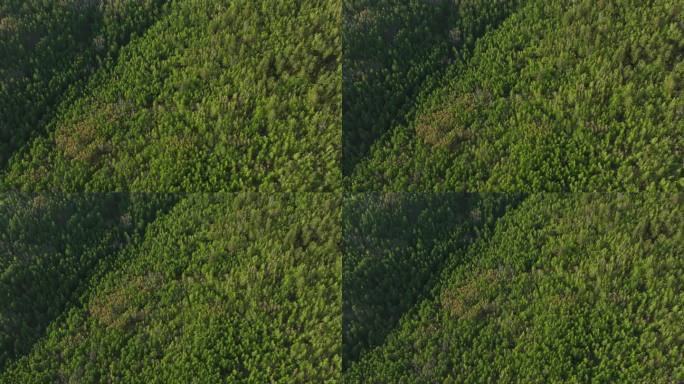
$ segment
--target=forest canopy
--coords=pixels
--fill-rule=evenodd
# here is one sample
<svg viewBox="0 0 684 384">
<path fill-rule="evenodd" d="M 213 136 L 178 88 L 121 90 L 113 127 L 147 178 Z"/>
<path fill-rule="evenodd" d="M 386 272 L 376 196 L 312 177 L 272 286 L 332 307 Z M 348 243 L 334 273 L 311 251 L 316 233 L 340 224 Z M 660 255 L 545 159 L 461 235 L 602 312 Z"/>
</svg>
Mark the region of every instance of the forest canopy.
<svg viewBox="0 0 684 384">
<path fill-rule="evenodd" d="M 684 303 L 683 146 L 684 6 L 673 0 L 4 0 L 0 2 L 0 384 L 77 383 L 588 383 L 684 383 Z"/>
<path fill-rule="evenodd" d="M 34 106 L 33 95 L 19 100 L 12 89 L 5 87 L 8 97 L 23 104 L 1 115 L 20 120 L 33 132 L 42 121 L 41 134 L 27 140 L 18 137 L 12 121 L 3 122 L 13 148 L 25 144 L 11 159 L 3 179 L 5 189 L 65 191 L 211 192 L 252 190 L 287 191 L 332 191 L 340 188 L 341 80 L 340 9 L 337 1 L 245 1 L 170 1 L 150 26 L 120 49 L 112 62 L 96 71 L 81 71 L 63 80 L 64 85 L 77 80 L 86 84 L 71 97 L 45 100 L 40 110 L 55 110 L 54 114 L 37 113 L 34 120 L 25 119 L 22 110 Z M 30 56 L 29 61 L 42 68 L 51 65 L 49 58 Z M 60 15 L 65 11 L 58 7 L 55 25 L 70 22 Z M 45 45 L 57 52 L 62 46 L 45 38 Z M 130 23 L 137 24 L 135 12 L 125 12 Z M 20 30 L 12 30 L 11 37 L 21 39 Z M 54 85 L 54 93 L 63 90 L 64 86 Z M 104 8 L 120 2 L 102 2 Z M 45 95 L 45 90 L 36 88 L 36 94 Z M 146 18 L 155 16 L 140 9 Z M 96 37 L 106 46 L 109 40 Z M 66 31 L 63 40 L 72 41 Z M 81 47 L 72 48 L 77 56 Z M 98 25 L 84 19 L 88 26 Z"/>
<path fill-rule="evenodd" d="M 161 202 L 178 201 L 152 221 L 133 212 L 125 193 L 99 199 L 92 195 L 52 200 L 40 194 L 33 197 L 12 196 L 9 200 L 24 200 L 22 205 L 0 205 L 3 227 L 10 220 L 10 238 L 0 238 L 2 246 L 28 251 L 36 248 L 39 239 L 26 238 L 27 231 L 38 231 L 49 239 L 62 238 L 65 243 L 45 243 L 45 251 L 28 260 L 2 260 L 1 293 L 11 298 L 0 307 L 2 357 L 21 356 L 0 373 L 1 383 L 85 382 L 188 383 L 198 378 L 210 382 L 338 382 L 341 363 L 339 348 L 341 322 L 339 317 L 341 260 L 337 247 L 340 240 L 340 206 L 337 197 L 323 193 L 273 194 L 215 194 L 165 195 Z M 147 208 L 160 205 L 159 197 L 143 195 L 136 202 Z M 44 221 L 36 219 L 32 209 L 47 209 L 55 213 Z M 13 333 L 4 333 L 7 326 L 20 328 L 23 335 L 12 344 Z M 52 218 L 71 222 L 69 231 L 50 223 Z M 101 207 L 106 211 L 76 216 L 77 210 Z M 79 224 L 100 227 L 85 234 Z M 29 214 L 34 220 L 18 220 Z M 30 342 L 32 348 L 16 348 Z M 143 228 L 133 235 L 130 228 Z M 35 319 L 38 312 L 45 317 Z"/>
<path fill-rule="evenodd" d="M 345 140 L 344 157 L 354 157 L 360 147 L 371 148 L 346 179 L 346 186 L 354 191 L 400 190 L 485 192 L 490 191 L 602 191 L 681 190 L 684 184 L 682 141 L 684 134 L 682 87 L 684 40 L 681 3 L 671 0 L 633 1 L 569 1 L 526 0 L 495 28 L 488 28 L 482 36 L 474 35 L 472 54 L 458 55 L 452 64 L 436 65 L 437 57 L 427 61 L 440 68 L 411 94 L 397 87 L 391 94 L 401 98 L 413 94 L 408 111 L 395 110 L 394 125 L 369 121 L 360 125 L 350 124 L 349 137 L 360 137 L 359 129 L 369 135 L 360 146 Z M 370 88 L 374 81 L 344 77 L 345 105 L 360 85 Z M 345 109 L 344 120 L 362 118 L 388 101 L 384 98 L 367 104 L 356 102 L 361 111 L 348 116 Z M 417 73 L 425 66 L 421 64 L 407 64 L 406 73 Z M 401 54 L 418 60 L 420 50 L 406 49 Z M 371 30 L 379 40 L 382 26 Z M 391 71 L 391 64 L 385 64 L 378 71 Z M 409 45 L 410 38 L 402 35 L 402 41 Z M 384 131 L 383 135 L 372 133 L 376 128 Z M 411 13 L 397 6 L 397 12 Z"/>
<path fill-rule="evenodd" d="M 511 382 L 630 382 L 670 383 L 684 380 L 684 361 L 680 350 L 684 339 L 684 281 L 679 272 L 684 266 L 684 231 L 681 195 L 654 193 L 628 194 L 609 193 L 565 194 L 543 193 L 526 196 L 517 204 L 508 206 L 503 215 L 466 247 L 450 247 L 465 233 L 458 226 L 435 237 L 433 246 L 418 238 L 406 238 L 409 244 L 386 253 L 400 255 L 402 248 L 444 249 L 443 258 L 431 266 L 416 265 L 415 271 L 430 270 L 435 281 L 408 310 L 398 307 L 392 294 L 401 290 L 389 290 L 383 295 L 377 290 L 371 306 L 361 290 L 345 292 L 344 304 L 378 313 L 395 312 L 400 319 L 388 332 L 383 321 L 365 323 L 367 333 L 383 335 L 374 349 L 368 349 L 349 365 L 345 362 L 344 380 L 349 383 L 426 382 L 461 383 Z M 368 277 L 379 269 L 373 261 L 373 246 L 391 240 L 382 233 L 370 232 L 357 249 L 365 250 L 365 261 L 352 256 L 356 268 L 366 268 Z M 364 341 L 345 337 L 344 351 L 355 350 Z M 384 280 L 412 281 L 407 272 L 403 274 L 384 274 Z M 382 221 L 387 213 L 370 213 L 363 222 Z M 343 287 L 358 278 L 359 272 L 343 274 Z M 442 197 L 444 209 L 461 209 L 448 197 Z M 419 207 L 422 198 L 403 197 Z M 414 263 L 433 260 L 425 257 L 416 257 Z M 407 223 L 404 232 L 417 227 Z M 427 222 L 429 214 L 424 213 L 421 222 Z M 387 194 L 380 201 L 395 198 Z"/>
</svg>

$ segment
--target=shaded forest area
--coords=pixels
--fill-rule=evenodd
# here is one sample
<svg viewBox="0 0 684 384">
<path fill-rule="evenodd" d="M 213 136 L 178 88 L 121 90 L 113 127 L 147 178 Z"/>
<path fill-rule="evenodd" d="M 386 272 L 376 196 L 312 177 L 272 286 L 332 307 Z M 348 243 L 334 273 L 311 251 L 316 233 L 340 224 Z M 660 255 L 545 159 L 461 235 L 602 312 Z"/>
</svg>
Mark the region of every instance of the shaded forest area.
<svg viewBox="0 0 684 384">
<path fill-rule="evenodd" d="M 10 60 L 0 66 L 0 70 L 13 75 L 3 77 L 2 110 L 3 162 L 12 155 L 0 179 L 3 189 L 30 191 L 106 192 L 111 191 L 162 192 L 207 192 L 257 190 L 280 191 L 331 191 L 340 190 L 341 83 L 340 2 L 315 0 L 299 1 L 176 1 L 162 2 L 70 0 L 49 5 L 16 5 L 3 10 L 3 22 L 13 26 L 2 29 Z M 38 47 L 27 43 L 27 36 L 36 36 Z"/>
<path fill-rule="evenodd" d="M 360 112 L 344 114 L 345 123 L 350 119 L 360 122 L 345 125 L 344 158 L 353 159 L 354 166 L 345 179 L 345 187 L 356 192 L 386 190 L 497 192 L 662 190 L 675 192 L 684 186 L 682 140 L 684 136 L 682 87 L 684 40 L 681 3 L 670 0 L 634 1 L 530 1 L 456 2 L 477 15 L 488 8 L 474 3 L 496 3 L 497 12 L 510 11 L 506 19 L 488 29 L 477 23 L 482 35 L 459 32 L 475 47 L 450 60 L 434 57 L 425 59 L 434 69 L 423 72 L 421 49 L 411 49 L 411 35 L 420 40 L 424 29 L 396 34 L 387 46 L 406 44 L 399 53 L 404 70 L 396 71 L 391 62 L 371 64 L 359 59 L 360 76 L 344 75 L 344 104 L 353 103 Z M 362 15 L 374 14 L 370 5 L 353 9 L 344 16 L 350 31 L 365 28 L 367 40 L 380 40 L 393 28 L 378 21 L 375 28 L 364 27 Z M 422 74 L 415 79 L 428 77 L 416 91 L 411 80 L 390 80 L 388 75 L 377 80 L 369 73 Z M 437 6 L 419 2 L 436 13 L 422 23 L 440 25 L 449 12 L 437 10 Z M 378 87 L 389 94 L 364 98 L 354 93 L 356 89 Z M 422 13 L 397 5 L 393 9 L 406 20 Z M 395 98 L 410 108 L 393 108 Z M 435 46 L 449 44 L 444 35 Z M 376 108 L 388 111 L 390 118 L 376 112 Z M 361 160 L 357 154 L 371 148 Z M 442 31 L 459 26 L 455 21 Z"/>
<path fill-rule="evenodd" d="M 46 126 L 58 111 L 59 105 L 72 102 L 82 90 L 87 79 L 100 68 L 109 66 L 116 60 L 121 49 L 133 38 L 142 34 L 164 11 L 162 0 L 104 2 L 87 0 L 67 1 L 7 0 L 0 3 L 0 167 L 4 167 L 13 154 L 37 135 L 46 133 Z"/>
<path fill-rule="evenodd" d="M 670 383 L 684 380 L 684 362 L 681 351 L 684 340 L 684 282 L 679 271 L 683 269 L 684 235 L 682 195 L 655 193 L 624 194 L 612 193 L 535 194 L 515 197 L 473 194 L 466 199 L 477 204 L 469 205 L 449 194 L 432 194 L 430 200 L 441 209 L 427 209 L 424 195 L 388 193 L 369 200 L 374 204 L 356 204 L 359 227 L 368 231 L 347 231 L 344 236 L 354 239 L 363 234 L 344 255 L 343 287 L 364 285 L 356 289 L 345 289 L 343 299 L 344 382 L 358 383 L 606 382 L 637 382 Z M 481 207 L 487 200 L 492 208 L 509 200 L 503 215 Z M 475 238 L 469 238 L 467 229 L 480 222 L 487 223 Z M 439 212 L 464 212 L 452 216 L 451 226 L 443 222 Z M 379 210 L 374 207 L 398 204 L 406 209 Z M 438 225 L 439 231 L 423 231 L 428 225 Z M 404 219 L 386 221 L 393 213 Z M 357 335 L 371 335 L 375 345 L 368 345 L 369 338 Z M 406 249 L 413 250 L 412 257 L 403 256 Z M 385 245 L 381 253 L 376 246 Z"/>
<path fill-rule="evenodd" d="M 272 194 L 238 193 L 174 195 L 87 194 L 56 197 L 49 195 L 4 195 L 0 201 L 0 220 L 2 252 L 0 278 L 0 344 L 4 369 L 0 376 L 2 383 L 85 382 L 191 382 L 198 378 L 210 382 L 338 382 L 341 369 L 339 308 L 341 304 L 340 203 L 331 193 Z"/>
<path fill-rule="evenodd" d="M 185 383 L 189 382 L 288 383 L 684 382 L 684 298 L 683 151 L 684 6 L 673 0 L 333 0 L 5 0 L 0 5 L 0 383 Z"/>
</svg>

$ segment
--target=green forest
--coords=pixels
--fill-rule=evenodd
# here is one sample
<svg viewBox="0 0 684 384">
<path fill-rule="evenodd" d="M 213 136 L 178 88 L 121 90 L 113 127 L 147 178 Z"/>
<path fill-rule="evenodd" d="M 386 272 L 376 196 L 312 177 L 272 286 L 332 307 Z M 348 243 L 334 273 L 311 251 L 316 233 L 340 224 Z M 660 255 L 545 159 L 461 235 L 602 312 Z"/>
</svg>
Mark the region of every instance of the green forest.
<svg viewBox="0 0 684 384">
<path fill-rule="evenodd" d="M 105 383 L 347 383 L 351 384 L 518 383 L 684 383 L 684 4 L 671 0 L 0 0 L 0 384 Z"/>
<path fill-rule="evenodd" d="M 341 81 L 340 7 L 337 1 L 308 0 L 304 1 L 192 0 L 173 1 L 137 0 L 105 1 L 97 0 L 31 1 L 17 0 L 0 4 L 0 133 L 3 170 L 0 185 L 20 191 L 109 192 L 236 192 L 249 190 L 288 191 L 334 191 L 340 189 Z"/>
<path fill-rule="evenodd" d="M 340 301 L 341 258 L 337 247 L 341 236 L 339 199 L 328 193 L 287 193 L 269 194 L 243 192 L 239 193 L 110 195 L 74 194 L 68 196 L 9 194 L 0 199 L 0 220 L 7 228 L 0 238 L 3 253 L 0 265 L 0 328 L 2 383 L 98 383 L 105 382 L 160 383 L 216 382 L 243 383 L 339 382 L 341 363 L 338 344 L 341 337 Z M 32 233 L 39 233 L 45 238 L 35 238 Z"/>
<path fill-rule="evenodd" d="M 346 188 L 352 191 L 408 191 L 526 192 L 681 191 L 684 186 L 683 158 L 684 108 L 682 93 L 684 74 L 684 6 L 676 0 L 551 1 L 543 0 L 380 1 L 353 0 L 344 16 L 344 59 L 357 63 L 343 67 L 344 130 L 343 153 Z M 365 51 L 369 41 L 386 49 Z M 438 10 L 434 4 L 442 4 L 447 8 Z M 360 33 L 366 34 L 364 39 L 354 37 Z"/>
<path fill-rule="evenodd" d="M 342 167 L 344 187 L 348 194 L 343 206 L 342 339 L 343 383 L 684 383 L 684 280 L 681 276 L 684 252 L 681 193 L 684 188 L 684 104 L 682 97 L 684 70 L 684 6 L 669 0 L 631 1 L 465 0 L 449 1 L 349 0 L 343 4 L 343 112 Z"/>
<path fill-rule="evenodd" d="M 649 193 L 539 193 L 523 196 L 476 194 L 460 197 L 450 193 L 432 194 L 427 202 L 423 194 L 387 193 L 352 204 L 351 220 L 357 222 L 356 231 L 344 231 L 345 240 L 355 244 L 352 258 L 343 255 L 343 288 L 362 277 L 373 286 L 372 290 L 343 290 L 344 383 L 676 383 L 684 381 L 684 280 L 680 274 L 684 266 L 684 202 L 681 194 Z M 387 228 L 387 212 L 377 208 L 390 205 L 399 225 Z M 451 223 L 445 222 L 439 212 L 453 211 Z M 379 293 L 384 291 L 392 294 L 367 296 L 364 292 Z M 431 232 L 425 230 L 433 225 L 442 230 Z M 379 255 L 374 247 L 387 244 Z M 405 256 L 411 249 L 416 257 Z M 385 273 L 396 268 L 399 273 Z"/>
<path fill-rule="evenodd" d="M 102 0 L 0 0 L 0 383 L 288 383 L 299 382 L 332 383 L 341 381 L 341 200 L 341 155 L 341 5 L 336 1 Z"/>
</svg>

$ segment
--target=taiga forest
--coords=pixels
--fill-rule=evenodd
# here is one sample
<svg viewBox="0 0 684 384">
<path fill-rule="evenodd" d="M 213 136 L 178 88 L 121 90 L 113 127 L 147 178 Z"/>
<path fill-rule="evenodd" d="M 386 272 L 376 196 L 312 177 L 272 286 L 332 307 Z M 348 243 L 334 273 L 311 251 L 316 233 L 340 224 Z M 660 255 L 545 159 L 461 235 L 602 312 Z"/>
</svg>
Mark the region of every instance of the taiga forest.
<svg viewBox="0 0 684 384">
<path fill-rule="evenodd" d="M 347 383 L 351 384 L 550 383 L 684 384 L 684 3 L 671 0 L 0 0 L 0 384 L 105 383 Z"/>
</svg>

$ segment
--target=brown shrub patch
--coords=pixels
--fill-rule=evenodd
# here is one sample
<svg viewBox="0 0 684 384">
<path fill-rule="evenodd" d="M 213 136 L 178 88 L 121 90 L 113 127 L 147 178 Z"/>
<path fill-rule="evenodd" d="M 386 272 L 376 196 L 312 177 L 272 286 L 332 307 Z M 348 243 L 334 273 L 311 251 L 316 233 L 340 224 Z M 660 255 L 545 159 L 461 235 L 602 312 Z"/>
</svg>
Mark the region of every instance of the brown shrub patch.
<svg viewBox="0 0 684 384">
<path fill-rule="evenodd" d="M 354 19 L 356 26 L 360 28 L 365 28 L 375 23 L 376 16 L 367 8 L 362 9 L 362 10 L 355 14 Z"/>
<path fill-rule="evenodd" d="M 453 116 L 450 110 L 444 109 L 432 113 L 425 117 L 421 118 L 416 126 L 416 134 L 420 137 L 428 144 L 438 147 L 445 146 L 448 144 L 447 137 L 448 132 L 452 129 Z"/>
<path fill-rule="evenodd" d="M 146 309 L 138 308 L 132 303 L 132 298 L 148 295 L 158 287 L 161 281 L 161 276 L 157 274 L 148 274 L 144 276 L 136 276 L 131 278 L 127 283 L 125 287 L 113 290 L 102 295 L 98 295 L 89 303 L 88 310 L 91 316 L 95 318 L 99 323 L 109 328 L 125 329 L 136 323 L 144 320 L 147 314 Z"/>
<path fill-rule="evenodd" d="M 111 124 L 125 117 L 128 111 L 122 103 L 110 103 L 100 107 L 94 107 L 94 112 L 87 115 L 67 126 L 63 126 L 57 129 L 55 133 L 55 143 L 58 149 L 69 159 L 87 162 L 92 164 L 97 162 L 103 155 L 111 150 L 111 145 L 108 138 L 104 136 L 99 127 L 105 124 Z"/>
<path fill-rule="evenodd" d="M 108 327 L 119 328 L 123 328 L 126 322 L 126 317 L 122 315 L 125 313 L 128 306 L 128 299 L 123 291 L 118 290 L 109 293 L 90 302 L 89 307 L 89 313 L 100 323 Z"/>
<path fill-rule="evenodd" d="M 13 32 L 17 30 L 17 21 L 11 16 L 0 16 L 0 32 L 6 31 L 7 32 Z"/>
<path fill-rule="evenodd" d="M 441 299 L 442 308 L 446 310 L 453 316 L 459 317 L 470 320 L 480 320 L 497 311 L 498 306 L 487 297 L 486 287 L 497 285 L 503 278 L 504 274 L 494 269 L 488 269 L 477 276 L 469 280 L 464 284 L 454 289 L 447 289 L 442 292 Z"/>
<path fill-rule="evenodd" d="M 452 102 L 445 104 L 441 109 L 422 115 L 417 119 L 416 130 L 417 135 L 423 139 L 426 143 L 436 147 L 445 147 L 453 149 L 460 144 L 475 138 L 475 134 L 471 127 L 480 117 L 482 109 L 489 107 L 493 99 L 491 92 L 479 88 L 470 92 L 464 93 L 454 97 Z"/>
<path fill-rule="evenodd" d="M 465 114 L 471 112 L 475 107 L 474 99 L 469 93 L 459 98 L 460 103 L 456 107 L 452 106 L 434 112 L 419 119 L 416 129 L 416 133 L 427 143 L 435 147 L 448 147 L 450 148 L 456 144 L 472 139 L 474 135 L 463 122 L 463 117 L 456 114 Z"/>
</svg>

